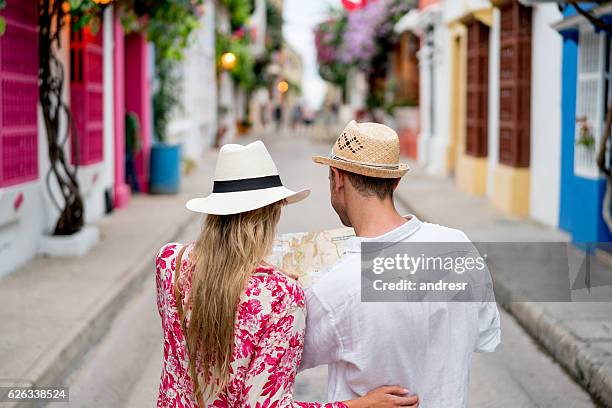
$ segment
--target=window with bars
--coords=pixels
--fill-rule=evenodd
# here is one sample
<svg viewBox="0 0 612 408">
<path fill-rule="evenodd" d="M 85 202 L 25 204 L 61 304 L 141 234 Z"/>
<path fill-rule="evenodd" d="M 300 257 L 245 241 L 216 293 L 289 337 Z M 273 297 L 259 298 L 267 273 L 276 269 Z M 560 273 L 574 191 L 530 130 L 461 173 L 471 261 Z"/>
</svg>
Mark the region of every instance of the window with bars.
<svg viewBox="0 0 612 408">
<path fill-rule="evenodd" d="M 528 167 L 530 156 L 530 125 L 531 93 L 531 47 L 532 15 L 531 8 L 523 6 L 517 0 L 513 0 L 500 8 L 501 19 L 500 40 L 500 87 L 499 162 L 514 167 Z"/>
<path fill-rule="evenodd" d="M 71 30 L 70 59 L 70 81 L 71 107 L 75 130 L 71 133 L 72 162 L 84 165 L 93 164 L 99 162 L 103 159 L 103 44 L 102 26 L 94 33 L 87 27 L 77 31 Z"/>
<path fill-rule="evenodd" d="M 488 113 L 489 41 L 489 28 L 484 24 L 474 19 L 467 24 L 467 85 L 466 140 L 466 153 L 471 156 L 480 157 L 486 157 L 488 153 Z"/>
<path fill-rule="evenodd" d="M 596 33 L 589 25 L 581 28 L 579 36 L 579 46 L 577 92 L 575 138 L 574 161 L 574 172 L 577 176 L 594 179 L 600 177 L 596 162 L 596 156 L 604 124 L 606 108 L 610 101 L 612 81 L 611 59 L 610 57 L 612 44 L 609 37 L 603 33 Z"/>
<path fill-rule="evenodd" d="M 5 9 L 0 11 L 6 22 L 6 31 L 0 38 L 0 188 L 38 179 L 38 139 L 37 116 L 38 90 L 38 68 L 37 1 L 8 0 Z"/>
</svg>

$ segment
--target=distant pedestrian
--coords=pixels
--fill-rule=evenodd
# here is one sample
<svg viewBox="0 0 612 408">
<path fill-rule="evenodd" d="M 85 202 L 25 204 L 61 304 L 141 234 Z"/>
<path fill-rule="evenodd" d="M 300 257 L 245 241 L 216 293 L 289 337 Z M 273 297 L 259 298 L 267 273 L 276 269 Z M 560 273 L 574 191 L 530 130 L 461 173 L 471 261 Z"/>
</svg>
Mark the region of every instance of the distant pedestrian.
<svg viewBox="0 0 612 408">
<path fill-rule="evenodd" d="M 300 104 L 296 104 L 293 109 L 292 112 L 292 128 L 295 130 L 302 121 L 303 115 L 303 109 L 301 105 Z"/>
<path fill-rule="evenodd" d="M 277 131 L 280 130 L 282 119 L 282 109 L 281 105 L 276 105 L 274 109 L 274 118 L 276 123 L 276 127 Z"/>
<path fill-rule="evenodd" d="M 132 192 L 136 193 L 140 192 L 140 188 L 136 170 L 135 158 L 141 149 L 141 128 L 139 118 L 137 114 L 133 112 L 127 112 L 125 118 L 125 151 L 126 181 L 131 188 Z"/>
</svg>

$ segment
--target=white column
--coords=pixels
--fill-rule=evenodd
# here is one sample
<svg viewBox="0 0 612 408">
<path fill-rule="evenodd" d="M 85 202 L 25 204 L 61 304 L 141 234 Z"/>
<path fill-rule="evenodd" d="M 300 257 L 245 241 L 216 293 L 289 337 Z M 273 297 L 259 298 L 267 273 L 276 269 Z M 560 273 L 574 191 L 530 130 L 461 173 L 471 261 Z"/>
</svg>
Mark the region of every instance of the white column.
<svg viewBox="0 0 612 408">
<path fill-rule="evenodd" d="M 104 154 L 103 185 L 107 188 L 111 188 L 114 184 L 114 165 L 115 161 L 114 152 L 114 73 L 113 65 L 114 59 L 114 33 L 113 6 L 111 5 L 105 9 L 103 17 L 103 42 L 104 46 L 103 53 L 103 105 L 104 109 L 103 116 L 103 138 Z"/>
<path fill-rule="evenodd" d="M 418 163 L 425 165 L 429 162 L 429 144 L 432 137 L 431 120 L 431 112 L 435 108 L 432 93 L 432 78 L 431 74 L 433 53 L 433 48 L 425 44 L 418 53 L 420 80 L 420 133 L 418 139 Z"/>
<path fill-rule="evenodd" d="M 432 61 L 434 67 L 433 72 L 433 80 L 434 82 L 432 99 L 434 116 L 433 120 L 434 124 L 434 128 L 431 134 L 429 150 L 430 159 L 428 165 L 428 172 L 435 174 L 446 175 L 448 168 L 448 149 L 450 134 L 450 108 L 451 94 L 450 79 L 452 74 L 450 71 L 450 48 L 449 41 L 450 35 L 445 25 L 437 21 L 435 25 L 436 29 L 435 40 L 436 48 L 434 57 Z"/>
<path fill-rule="evenodd" d="M 530 166 L 531 170 L 530 201 L 530 214 L 534 219 L 554 227 L 558 226 L 560 183 L 561 131 L 561 69 L 550 69 L 551 66 L 560 66 L 562 58 L 562 40 L 558 32 L 551 28 L 551 23 L 561 20 L 561 14 L 555 4 L 534 6 L 532 22 L 532 68 L 531 93 Z"/>
<path fill-rule="evenodd" d="M 498 165 L 499 150 L 499 110 L 500 68 L 499 64 L 500 58 L 500 29 L 501 19 L 499 8 L 493 8 L 493 22 L 490 30 L 489 43 L 489 93 L 488 97 L 489 101 L 488 106 L 488 161 L 487 184 L 487 196 L 493 195 L 494 169 Z"/>
</svg>

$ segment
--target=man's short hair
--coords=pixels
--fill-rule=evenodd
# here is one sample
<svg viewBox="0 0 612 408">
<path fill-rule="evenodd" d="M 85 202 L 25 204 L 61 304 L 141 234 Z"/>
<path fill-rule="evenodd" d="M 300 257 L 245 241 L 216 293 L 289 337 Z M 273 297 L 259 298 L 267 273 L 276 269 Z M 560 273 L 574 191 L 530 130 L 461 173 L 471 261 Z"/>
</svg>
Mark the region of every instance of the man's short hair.
<svg viewBox="0 0 612 408">
<path fill-rule="evenodd" d="M 395 188 L 400 178 L 379 178 L 366 176 L 338 169 L 338 171 L 346 175 L 352 186 L 361 194 L 368 197 L 377 196 L 381 201 L 388 197 L 392 197 Z"/>
</svg>

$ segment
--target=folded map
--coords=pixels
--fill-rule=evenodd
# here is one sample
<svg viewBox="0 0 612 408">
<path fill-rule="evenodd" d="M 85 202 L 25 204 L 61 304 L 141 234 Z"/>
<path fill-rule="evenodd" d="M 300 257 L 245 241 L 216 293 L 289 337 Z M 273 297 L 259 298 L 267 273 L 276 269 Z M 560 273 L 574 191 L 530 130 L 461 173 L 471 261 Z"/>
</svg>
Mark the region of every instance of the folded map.
<svg viewBox="0 0 612 408">
<path fill-rule="evenodd" d="M 282 271 L 299 277 L 298 279 L 302 285 L 307 286 L 313 283 L 324 272 L 340 260 L 343 254 L 346 241 L 355 235 L 352 228 L 341 228 L 316 232 L 302 232 L 281 234 L 276 237 L 273 248 L 272 254 L 268 257 L 267 261 L 279 267 Z"/>
</svg>

